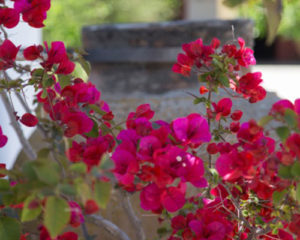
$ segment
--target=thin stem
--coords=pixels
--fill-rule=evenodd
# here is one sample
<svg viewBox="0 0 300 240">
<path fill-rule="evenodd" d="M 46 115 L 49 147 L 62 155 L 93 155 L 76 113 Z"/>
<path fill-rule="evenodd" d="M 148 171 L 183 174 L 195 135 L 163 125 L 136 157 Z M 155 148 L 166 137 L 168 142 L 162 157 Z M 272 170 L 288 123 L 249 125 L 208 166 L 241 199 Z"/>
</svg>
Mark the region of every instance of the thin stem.
<svg viewBox="0 0 300 240">
<path fill-rule="evenodd" d="M 122 202 L 122 206 L 126 213 L 131 223 L 133 228 L 135 229 L 136 239 L 139 240 L 146 240 L 144 229 L 143 229 L 141 220 L 137 217 L 134 211 L 131 203 L 130 200 L 129 194 L 123 190 L 121 190 L 120 193 Z"/>
<path fill-rule="evenodd" d="M 113 237 L 114 239 L 119 240 L 130 240 L 130 239 L 126 233 L 113 223 L 112 222 L 108 220 L 103 218 L 102 216 L 96 215 L 91 215 L 86 219 L 89 221 L 90 221 L 103 229 Z"/>
<path fill-rule="evenodd" d="M 2 91 L 1 95 L 3 102 L 6 108 L 9 115 L 10 120 L 13 127 L 23 147 L 23 149 L 25 153 L 28 157 L 29 159 L 34 160 L 37 158 L 37 154 L 36 153 L 33 149 L 29 142 L 24 135 L 24 134 L 19 123 L 16 119 L 14 114 L 14 110 L 10 103 L 9 99 L 6 93 Z"/>
</svg>

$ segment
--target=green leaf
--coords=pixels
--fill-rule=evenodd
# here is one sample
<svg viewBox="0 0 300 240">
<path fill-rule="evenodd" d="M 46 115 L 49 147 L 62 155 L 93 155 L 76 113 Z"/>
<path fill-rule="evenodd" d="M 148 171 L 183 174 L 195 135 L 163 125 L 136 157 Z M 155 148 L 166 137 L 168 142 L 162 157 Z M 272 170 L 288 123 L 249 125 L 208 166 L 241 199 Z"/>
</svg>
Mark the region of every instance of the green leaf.
<svg viewBox="0 0 300 240">
<path fill-rule="evenodd" d="M 300 177 L 300 162 L 298 161 L 297 161 L 292 165 L 291 170 L 291 172 L 294 177 Z"/>
<path fill-rule="evenodd" d="M 54 81 L 52 77 L 50 76 L 45 76 L 45 79 L 44 77 L 42 83 L 43 87 L 47 88 L 52 86 L 54 83 Z"/>
<path fill-rule="evenodd" d="M 81 178 L 77 178 L 75 181 L 76 190 L 79 195 L 81 198 L 82 202 L 86 202 L 89 199 L 91 199 L 91 190 L 89 185 L 84 182 Z"/>
<path fill-rule="evenodd" d="M 273 197 L 273 201 L 275 204 L 279 204 L 283 199 L 287 192 L 287 190 L 284 190 L 280 192 L 277 191 L 273 192 L 273 196 L 271 197 Z"/>
<path fill-rule="evenodd" d="M 105 115 L 107 112 L 104 111 L 99 108 L 99 106 L 93 104 L 89 104 L 91 105 L 88 105 L 90 109 L 94 110 L 95 112 L 101 115 Z"/>
<path fill-rule="evenodd" d="M 227 87 L 231 86 L 229 84 L 229 80 L 227 76 L 224 74 L 220 74 L 218 78 L 219 82 L 224 86 Z"/>
<path fill-rule="evenodd" d="M 93 120 L 94 125 L 93 126 L 93 127 L 90 132 L 84 134 L 86 135 L 86 136 L 91 138 L 95 138 L 99 136 L 99 131 L 97 122 Z"/>
<path fill-rule="evenodd" d="M 205 102 L 208 100 L 204 97 L 200 97 L 202 98 L 195 98 L 193 103 L 196 105 L 197 104 L 204 102 Z"/>
<path fill-rule="evenodd" d="M 9 217 L 0 217 L 0 239 L 7 240 L 19 240 L 21 235 L 21 227 L 19 223 L 16 219 Z"/>
<path fill-rule="evenodd" d="M 290 109 L 286 109 L 284 116 L 284 118 L 289 127 L 292 127 L 293 128 L 297 126 L 298 122 L 297 120 L 298 118 L 297 114 L 292 110 Z"/>
<path fill-rule="evenodd" d="M 47 198 L 47 199 L 45 207 L 44 220 L 44 224 L 48 231 L 49 231 L 51 238 L 54 238 L 61 233 L 64 228 L 68 223 L 70 219 L 70 208 L 68 204 L 64 199 L 56 197 L 57 196 L 51 196 Z"/>
<path fill-rule="evenodd" d="M 37 206 L 31 207 L 30 204 L 32 204 L 33 201 L 37 201 L 36 200 L 35 196 L 30 196 L 25 200 L 23 209 L 22 210 L 21 217 L 21 221 L 24 222 L 31 221 L 37 218 L 40 214 L 42 210 L 42 209 L 39 203 Z"/>
<path fill-rule="evenodd" d="M 87 167 L 85 163 L 81 162 L 77 163 L 75 163 L 70 166 L 70 170 L 78 173 L 83 174 L 87 172 Z"/>
<path fill-rule="evenodd" d="M 73 185 L 67 184 L 60 184 L 58 188 L 61 193 L 67 195 L 73 196 L 76 195 L 76 190 Z"/>
<path fill-rule="evenodd" d="M 84 57 L 79 57 L 78 61 L 81 65 L 84 70 L 89 77 L 91 71 L 91 67 L 90 63 L 83 58 Z"/>
<path fill-rule="evenodd" d="M 280 165 L 278 172 L 278 175 L 283 178 L 286 179 L 288 179 L 292 178 L 291 167 L 291 166 Z"/>
<path fill-rule="evenodd" d="M 258 125 L 260 126 L 264 126 L 270 122 L 272 119 L 273 121 L 273 117 L 269 115 L 263 117 L 258 121 Z"/>
<path fill-rule="evenodd" d="M 298 183 L 296 190 L 296 198 L 299 203 L 300 201 L 300 184 Z"/>
<path fill-rule="evenodd" d="M 44 158 L 48 158 L 50 151 L 50 149 L 48 148 L 44 148 L 40 150 L 39 150 L 37 154 L 38 155 L 38 159 Z"/>
<path fill-rule="evenodd" d="M 111 188 L 111 183 L 107 182 L 97 182 L 94 187 L 94 189 L 95 199 L 99 206 L 100 207 L 104 209 L 105 209 L 108 203 L 110 198 Z"/>
<path fill-rule="evenodd" d="M 61 88 L 63 89 L 65 86 L 70 85 L 71 80 L 71 76 L 69 75 L 58 74 L 58 78 Z"/>
<path fill-rule="evenodd" d="M 45 161 L 45 158 L 44 161 L 35 161 L 33 165 L 33 168 L 39 180 L 44 183 L 51 185 L 56 185 L 59 181 L 60 176 L 59 173 L 59 169 L 56 163 L 48 161 Z"/>
<path fill-rule="evenodd" d="M 290 131 L 288 127 L 283 126 L 281 127 L 276 128 L 276 132 L 278 136 L 279 136 L 282 141 L 285 141 L 289 135 L 290 133 Z"/>
</svg>

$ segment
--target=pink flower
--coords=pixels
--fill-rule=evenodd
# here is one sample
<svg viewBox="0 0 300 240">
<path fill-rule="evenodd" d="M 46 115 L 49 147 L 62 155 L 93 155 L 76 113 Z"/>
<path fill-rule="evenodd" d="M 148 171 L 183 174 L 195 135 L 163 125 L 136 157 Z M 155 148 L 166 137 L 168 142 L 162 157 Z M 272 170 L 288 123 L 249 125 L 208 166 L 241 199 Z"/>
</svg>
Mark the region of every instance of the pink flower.
<svg viewBox="0 0 300 240">
<path fill-rule="evenodd" d="M 269 114 L 271 115 L 275 115 L 280 114 L 278 115 L 284 116 L 286 108 L 287 109 L 289 109 L 294 110 L 294 106 L 293 103 L 286 99 L 282 99 L 284 100 L 280 100 L 273 104 Z"/>
<path fill-rule="evenodd" d="M 161 195 L 160 198 L 161 203 L 166 210 L 170 212 L 175 212 L 181 209 L 184 205 L 186 201 L 185 198 L 185 188 L 181 189 L 177 187 L 169 187 L 164 190 Z"/>
<path fill-rule="evenodd" d="M 74 201 L 70 201 L 68 202 L 71 212 L 70 220 L 69 224 L 73 227 L 75 228 L 79 226 L 80 226 L 80 224 L 84 222 L 84 217 L 82 213 L 81 208 L 78 204 L 78 203 Z"/>
<path fill-rule="evenodd" d="M 159 211 L 162 209 L 161 198 L 161 196 L 162 190 L 158 188 L 158 187 L 156 184 L 152 183 L 145 187 L 141 192 L 140 196 L 141 206 L 144 210 Z"/>
<path fill-rule="evenodd" d="M 130 152 L 131 147 L 129 142 L 122 142 L 115 151 L 112 156 L 112 160 L 113 160 L 115 164 L 115 168 L 113 171 L 116 177 L 121 184 L 125 185 L 129 185 L 133 184 L 134 178 L 137 173 L 139 169 L 139 166 L 136 158 L 134 153 Z"/>
<path fill-rule="evenodd" d="M 4 147 L 6 144 L 8 140 L 7 136 L 3 134 L 1 126 L 0 127 L 0 148 Z"/>
<path fill-rule="evenodd" d="M 208 124 L 205 118 L 203 118 L 200 114 L 194 113 L 192 113 L 186 117 L 178 118 L 172 122 L 172 127 L 175 135 L 178 140 L 185 144 L 195 144 L 195 145 L 210 141 L 211 137 Z"/>
</svg>

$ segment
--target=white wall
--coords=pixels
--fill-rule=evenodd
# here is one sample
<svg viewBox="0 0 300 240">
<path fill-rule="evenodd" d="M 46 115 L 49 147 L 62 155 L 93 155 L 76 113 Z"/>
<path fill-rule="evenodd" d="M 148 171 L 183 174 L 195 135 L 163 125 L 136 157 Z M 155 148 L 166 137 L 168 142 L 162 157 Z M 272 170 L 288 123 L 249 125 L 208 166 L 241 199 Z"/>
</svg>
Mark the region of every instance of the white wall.
<svg viewBox="0 0 300 240">
<path fill-rule="evenodd" d="M 10 124 L 10 121 L 8 115 L 0 97 L 0 124 L 2 127 L 3 133 L 8 136 L 8 141 L 6 145 L 2 148 L 0 148 L 0 163 L 6 163 L 8 168 L 12 167 L 22 147 L 14 130 Z M 17 27 L 8 31 L 9 35 L 9 39 L 16 45 L 22 45 L 22 49 L 26 47 L 33 44 L 40 44 L 42 39 L 41 30 L 29 27 L 27 23 L 20 22 Z M 21 116 L 25 111 L 12 93 L 12 98 L 14 103 L 14 107 L 19 114 Z M 33 95 L 33 89 L 26 88 L 24 89 L 27 101 L 30 105 L 32 103 Z M 22 127 L 27 138 L 33 133 L 36 128 Z M 9 73 L 13 79 L 15 75 L 11 70 Z"/>
</svg>

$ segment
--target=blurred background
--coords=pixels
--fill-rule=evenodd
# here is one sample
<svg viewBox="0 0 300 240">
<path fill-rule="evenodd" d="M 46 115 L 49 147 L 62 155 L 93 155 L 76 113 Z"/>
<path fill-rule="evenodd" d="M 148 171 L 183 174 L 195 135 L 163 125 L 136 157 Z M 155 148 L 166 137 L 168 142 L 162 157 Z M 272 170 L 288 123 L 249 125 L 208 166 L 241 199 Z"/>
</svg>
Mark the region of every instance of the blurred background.
<svg viewBox="0 0 300 240">
<path fill-rule="evenodd" d="M 300 61 L 300 0 L 283 0 L 274 6 L 273 15 L 269 17 L 273 28 L 277 29 L 277 34 L 272 43 L 266 45 L 266 41 L 268 34 L 268 12 L 263 2 L 279 2 L 275 0 L 180 0 L 90 0 L 80 1 L 66 0 L 62 1 L 58 0 L 52 0 L 52 7 L 48 14 L 46 26 L 43 30 L 43 38 L 48 41 L 61 40 L 65 42 L 69 48 L 80 48 L 82 44 L 81 41 L 81 28 L 86 25 L 110 23 L 151 22 L 167 21 L 184 19 L 189 20 L 220 19 L 249 18 L 253 19 L 255 26 L 254 30 L 255 40 L 255 52 L 258 63 L 295 63 Z M 280 18 L 280 22 L 277 27 L 278 18 Z"/>
</svg>

